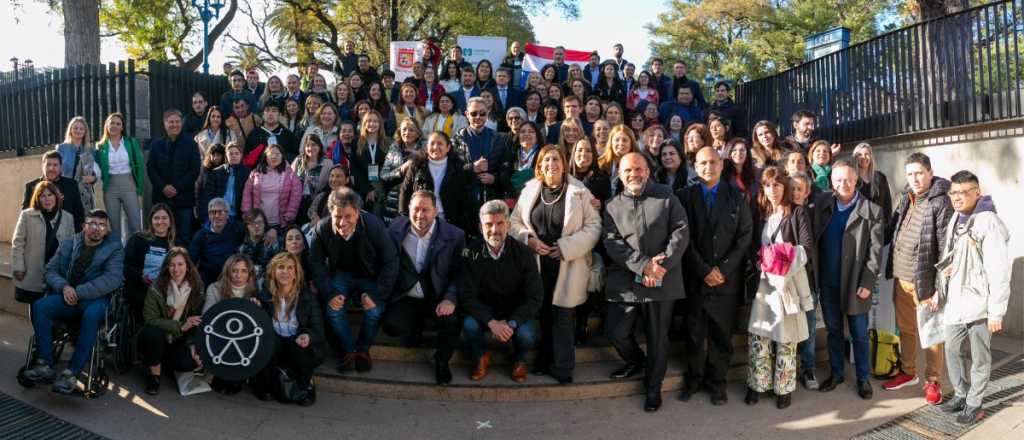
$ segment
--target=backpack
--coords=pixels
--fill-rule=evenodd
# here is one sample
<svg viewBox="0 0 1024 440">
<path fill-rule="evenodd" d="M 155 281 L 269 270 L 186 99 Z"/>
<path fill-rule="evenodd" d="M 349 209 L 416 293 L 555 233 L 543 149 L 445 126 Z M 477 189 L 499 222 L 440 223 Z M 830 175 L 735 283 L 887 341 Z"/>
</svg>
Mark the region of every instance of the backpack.
<svg viewBox="0 0 1024 440">
<path fill-rule="evenodd" d="M 900 352 L 900 340 L 898 336 L 893 333 L 884 330 L 880 331 L 873 328 L 869 330 L 869 340 L 871 357 L 870 360 L 871 374 L 877 379 L 887 379 L 895 376 L 901 371 Z"/>
</svg>

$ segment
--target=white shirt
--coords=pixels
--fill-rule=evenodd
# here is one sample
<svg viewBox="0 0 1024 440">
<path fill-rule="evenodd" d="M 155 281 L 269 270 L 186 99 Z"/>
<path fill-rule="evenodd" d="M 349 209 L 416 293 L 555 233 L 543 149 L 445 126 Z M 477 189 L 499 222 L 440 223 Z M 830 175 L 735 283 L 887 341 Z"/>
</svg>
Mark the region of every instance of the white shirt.
<svg viewBox="0 0 1024 440">
<path fill-rule="evenodd" d="M 119 143 L 116 144 L 112 141 L 110 141 L 110 147 L 108 151 L 108 169 L 110 175 L 117 175 L 130 174 L 131 172 L 129 155 L 122 139 Z"/>
<path fill-rule="evenodd" d="M 436 229 L 436 220 L 430 227 L 425 235 L 421 237 L 415 232 L 411 226 L 402 243 L 403 250 L 411 259 L 417 272 L 421 272 L 424 266 L 432 236 Z M 424 293 L 421 285 L 418 282 L 414 287 L 407 292 L 407 296 L 415 298 L 424 298 Z"/>
<path fill-rule="evenodd" d="M 273 322 L 275 333 L 283 337 L 291 337 L 296 335 L 298 328 L 298 323 L 294 309 L 289 313 L 287 310 L 287 302 L 283 297 L 280 301 L 279 309 L 276 318 Z"/>
<path fill-rule="evenodd" d="M 438 194 L 437 201 L 438 214 L 443 219 L 445 219 L 443 206 L 440 195 L 440 190 L 447 167 L 447 158 L 440 161 L 435 161 L 431 159 L 428 159 L 428 168 L 430 172 L 434 186 L 434 190 L 435 194 Z"/>
</svg>

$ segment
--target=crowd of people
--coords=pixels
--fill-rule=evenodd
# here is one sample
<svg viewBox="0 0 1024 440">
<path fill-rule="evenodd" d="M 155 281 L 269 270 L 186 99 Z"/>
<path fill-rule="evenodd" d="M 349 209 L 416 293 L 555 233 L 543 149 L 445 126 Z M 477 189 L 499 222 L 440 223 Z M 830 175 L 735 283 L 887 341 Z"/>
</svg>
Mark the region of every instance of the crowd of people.
<svg viewBox="0 0 1024 440">
<path fill-rule="evenodd" d="M 288 368 L 302 391 L 293 400 L 305 406 L 315 402 L 313 372 L 334 345 L 340 372 L 372 370 L 371 349 L 381 330 L 409 346 L 421 346 L 426 328 L 436 332 L 435 377 L 439 386 L 452 382 L 451 357 L 462 339 L 473 364 L 469 377 L 479 381 L 489 374 L 492 349 L 507 344 L 512 352 L 511 380 L 524 383 L 530 375 L 549 375 L 563 385 L 573 383 L 576 346 L 591 337 L 593 316 L 623 361 L 611 379 L 645 376 L 645 411 L 657 411 L 674 334 L 685 347 L 686 374 L 680 401 L 706 391 L 713 405 L 725 404 L 734 328 L 748 333 L 747 405 L 769 392 L 780 409 L 789 407 L 797 383 L 827 393 L 845 382 L 849 355 L 855 359 L 855 391 L 870 400 L 868 316 L 879 277 L 894 277 L 895 315 L 901 338 L 901 371 L 882 385 L 889 390 L 917 384 L 918 307 L 945 308 L 945 343 L 928 347 L 923 393 L 930 404 L 941 404 L 940 377 L 946 369 L 956 393 L 943 407 L 965 424 L 977 420 L 990 367 L 989 342 L 1006 312 L 1009 289 L 1006 228 L 969 170 L 938 178 L 925 154 L 913 153 L 904 162 L 908 187 L 893 196 L 869 144 L 857 144 L 849 161 L 838 159 L 843 147 L 815 136 L 816 115 L 802 110 L 792 115 L 789 137 L 770 121 L 752 123 L 750 140 L 736 135 L 743 122 L 725 82 L 714 85 L 710 102 L 679 60 L 666 75 L 663 59 L 651 59 L 649 72 L 625 60 L 621 44 L 603 63 L 595 51 L 586 67 L 564 63 L 564 48 L 555 48 L 553 64 L 523 75 L 519 43 L 496 69 L 485 60 L 472 67 L 455 46 L 442 64 L 433 55 L 415 63 L 414 75 L 398 84 L 392 71 L 376 69 L 347 42 L 337 82 L 329 87 L 317 63 L 285 78 L 231 70 L 231 90 L 216 98 L 196 93 L 187 114 L 169 108 L 163 115 L 165 136 L 148 142 L 148 159 L 118 112 L 107 117 L 97 141 L 80 116 L 69 121 L 64 142 L 42 156 L 42 177 L 29 183 L 12 245 L 17 299 L 29 303 L 39 350 L 25 376 L 63 393 L 73 389 L 112 291 L 122 286 L 141 325 L 137 337 L 147 393 L 158 394 L 165 371 L 189 372 L 203 367 L 192 341 L 204 310 L 226 298 L 252 298 L 270 314 L 279 342 L 270 367 L 249 382 L 260 399 L 275 398 L 273 368 Z M 58 374 L 50 347 L 52 321 L 81 315 L 81 332 L 69 365 Z M 814 339 L 818 308 L 827 330 L 829 376 L 819 383 Z M 241 391 L 247 383 L 214 378 L 213 389 L 229 394 Z M 153 205 L 143 222 L 139 200 L 148 179 Z M 970 380 L 959 348 L 967 338 L 971 346 Z M 94 187 L 101 183 L 104 210 L 96 209 Z M 350 308 L 362 310 L 358 326 L 351 322 Z M 537 350 L 536 361 L 527 366 L 528 351 Z M 890 267 L 880 266 L 888 245 Z"/>
</svg>

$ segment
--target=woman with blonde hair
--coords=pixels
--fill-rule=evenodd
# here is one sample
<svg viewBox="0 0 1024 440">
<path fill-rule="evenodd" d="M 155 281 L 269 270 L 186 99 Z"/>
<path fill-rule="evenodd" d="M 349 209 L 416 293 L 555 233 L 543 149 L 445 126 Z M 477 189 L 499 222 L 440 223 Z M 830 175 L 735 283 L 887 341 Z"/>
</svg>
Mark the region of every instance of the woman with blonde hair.
<svg viewBox="0 0 1024 440">
<path fill-rule="evenodd" d="M 313 116 L 312 125 L 307 128 L 303 134 L 300 144 L 300 149 L 307 144 L 308 137 L 315 135 L 319 137 L 325 155 L 330 149 L 339 136 L 340 124 L 341 120 L 338 108 L 333 104 L 328 102 L 320 105 Z"/>
<path fill-rule="evenodd" d="M 104 205 L 110 221 L 111 234 L 125 241 L 133 234 L 141 230 L 142 216 L 140 200 L 143 194 L 146 171 L 146 164 L 139 142 L 135 139 L 124 135 L 126 120 L 123 114 L 114 112 L 107 117 L 103 127 L 103 136 L 97 144 L 95 156 L 96 163 L 99 168 L 102 181 Z M 122 231 L 122 210 L 125 216 L 124 228 Z"/>
<path fill-rule="evenodd" d="M 560 125 L 557 145 L 561 150 L 563 155 L 567 155 L 573 148 L 578 141 L 586 137 L 585 131 L 579 119 L 575 118 L 566 118 Z"/>
<path fill-rule="evenodd" d="M 598 167 L 603 171 L 607 173 L 611 179 L 612 195 L 618 194 L 622 188 L 621 182 L 618 177 L 618 162 L 622 157 L 631 152 L 639 152 L 636 139 L 631 129 L 623 125 L 617 125 L 610 130 L 608 143 L 605 147 L 604 152 L 598 159 Z"/>
<path fill-rule="evenodd" d="M 75 180 L 78 184 L 78 188 L 84 211 L 89 212 L 95 207 L 93 186 L 97 179 L 99 172 L 95 165 L 95 150 L 91 140 L 89 127 L 84 117 L 76 116 L 70 120 L 66 128 L 63 142 L 54 148 L 60 155 L 62 160 L 61 173 L 63 177 Z"/>
<path fill-rule="evenodd" d="M 783 146 L 779 139 L 777 128 L 775 124 L 766 120 L 762 120 L 755 124 L 752 130 L 753 135 L 751 151 L 755 166 L 762 169 L 769 165 L 775 165 L 781 162 L 786 149 Z"/>
<path fill-rule="evenodd" d="M 282 403 L 294 402 L 302 406 L 309 406 L 315 403 L 316 398 L 315 385 L 312 379 L 315 368 L 324 361 L 325 349 L 322 314 L 314 294 L 306 288 L 305 278 L 299 257 L 289 252 L 280 252 L 268 264 L 265 284 L 258 298 L 265 311 L 271 316 L 277 342 L 271 361 L 254 380 L 254 388 L 258 399 L 265 401 L 275 397 Z M 297 389 L 290 397 L 277 392 L 281 371 L 285 372 L 294 382 Z"/>
<path fill-rule="evenodd" d="M 885 174 L 877 170 L 871 145 L 863 141 L 855 147 L 852 154 L 858 175 L 858 191 L 869 200 L 879 205 L 882 209 L 884 224 L 888 224 L 890 218 L 893 212 L 893 204 L 891 192 L 887 178 Z M 884 241 L 888 244 L 890 236 Z"/>
<path fill-rule="evenodd" d="M 200 148 L 200 153 L 203 158 L 212 146 L 220 144 L 225 145 L 237 142 L 236 132 L 228 129 L 220 109 L 218 106 L 211 106 L 207 112 L 203 127 L 198 131 L 194 137 L 195 141 Z"/>
<path fill-rule="evenodd" d="M 355 183 L 357 192 L 362 196 L 365 202 L 364 209 L 381 217 L 384 203 L 378 203 L 378 198 L 382 196 L 382 185 L 380 178 L 383 165 L 390 143 L 385 133 L 385 121 L 383 116 L 375 110 L 371 109 L 361 117 L 359 128 L 359 135 L 356 144 L 355 156 L 350 166 Z"/>
</svg>

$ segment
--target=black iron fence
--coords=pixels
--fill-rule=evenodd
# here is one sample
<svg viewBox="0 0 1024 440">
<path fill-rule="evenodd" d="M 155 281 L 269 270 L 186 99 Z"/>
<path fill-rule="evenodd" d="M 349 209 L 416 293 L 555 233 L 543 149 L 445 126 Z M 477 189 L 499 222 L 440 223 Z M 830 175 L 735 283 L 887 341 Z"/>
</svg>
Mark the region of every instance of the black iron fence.
<svg viewBox="0 0 1024 440">
<path fill-rule="evenodd" d="M 149 100 L 151 137 L 155 138 L 165 135 L 162 119 L 163 113 L 169 109 L 177 109 L 185 113 L 190 112 L 193 93 L 201 92 L 210 105 L 217 105 L 222 94 L 231 88 L 227 79 L 221 75 L 204 74 L 172 65 L 162 62 L 150 61 L 148 65 L 149 87 Z"/>
<path fill-rule="evenodd" d="M 0 85 L 0 150 L 16 149 L 20 152 L 29 148 L 63 142 L 67 122 L 74 116 L 84 116 L 94 139 L 100 134 L 103 118 L 113 112 L 122 112 L 129 116 L 128 134 L 135 132 L 135 125 L 130 109 L 135 108 L 135 62 L 131 60 L 103 65 L 81 65 L 26 75 L 21 71 L 17 79 Z"/>
<path fill-rule="evenodd" d="M 789 130 L 788 116 L 800 109 L 810 110 L 819 116 L 817 135 L 838 142 L 846 142 L 1024 117 L 1021 98 L 1024 85 L 1024 0 L 1006 0 L 975 7 L 961 12 L 896 30 L 773 76 L 745 83 L 737 87 L 737 101 L 746 114 L 749 126 L 760 120 L 774 121 Z"/>
</svg>

